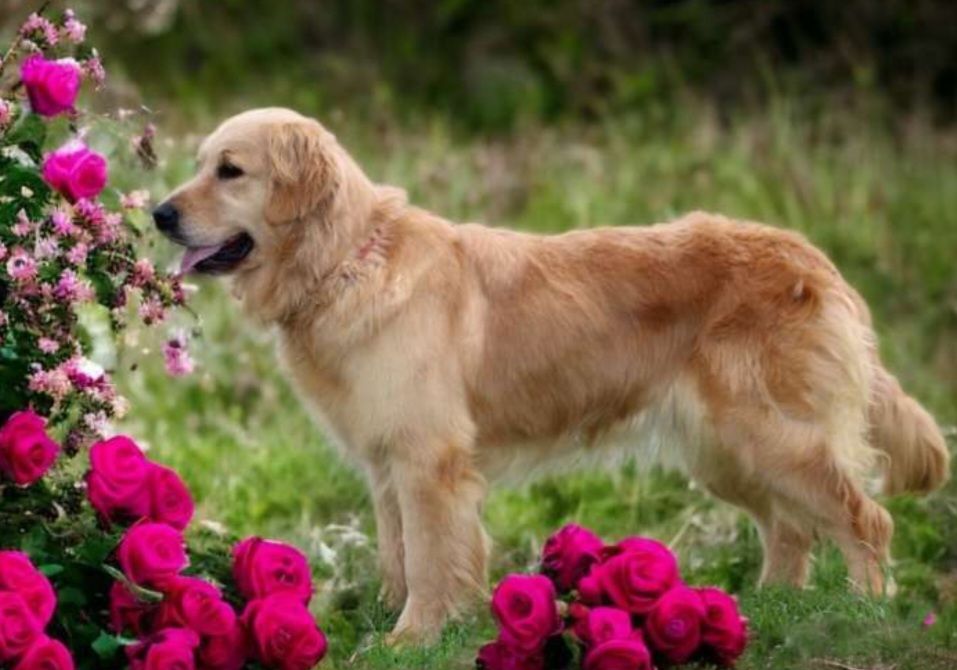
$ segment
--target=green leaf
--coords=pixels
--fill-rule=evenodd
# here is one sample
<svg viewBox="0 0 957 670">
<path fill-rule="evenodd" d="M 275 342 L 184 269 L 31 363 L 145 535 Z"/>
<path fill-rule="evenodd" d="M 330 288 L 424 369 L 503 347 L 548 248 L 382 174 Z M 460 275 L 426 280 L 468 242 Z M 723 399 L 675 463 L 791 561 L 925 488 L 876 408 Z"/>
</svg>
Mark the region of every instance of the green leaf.
<svg viewBox="0 0 957 670">
<path fill-rule="evenodd" d="M 39 566 L 38 570 L 47 577 L 51 577 L 59 574 L 64 571 L 64 567 L 59 564 L 47 564 Z"/>
<path fill-rule="evenodd" d="M 46 125 L 38 115 L 31 113 L 21 116 L 5 137 L 5 144 L 18 146 L 38 164 L 42 157 L 42 149 L 46 136 L 47 130 Z"/>
<path fill-rule="evenodd" d="M 105 660 L 110 659 L 115 656 L 118 650 L 137 641 L 123 636 L 118 636 L 110 634 L 102 630 L 100 634 L 91 644 L 91 647 L 100 658 Z"/>
<path fill-rule="evenodd" d="M 107 564 L 103 564 L 102 568 L 115 579 L 123 583 L 126 587 L 135 597 L 141 601 L 149 603 L 161 603 L 164 598 L 162 593 L 145 588 L 134 583 L 123 573 L 114 567 Z"/>
</svg>

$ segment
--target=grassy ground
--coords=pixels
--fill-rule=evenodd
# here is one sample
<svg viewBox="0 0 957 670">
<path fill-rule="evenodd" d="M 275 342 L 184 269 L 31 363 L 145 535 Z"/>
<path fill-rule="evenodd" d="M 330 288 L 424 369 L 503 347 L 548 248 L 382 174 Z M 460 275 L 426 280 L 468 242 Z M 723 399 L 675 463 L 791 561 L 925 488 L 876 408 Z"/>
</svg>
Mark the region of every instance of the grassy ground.
<svg viewBox="0 0 957 670">
<path fill-rule="evenodd" d="M 414 201 L 449 216 L 547 232 L 601 224 L 648 223 L 698 207 L 797 228 L 830 253 L 873 306 L 886 364 L 950 427 L 957 416 L 957 139 L 914 123 L 891 132 L 852 115 L 814 115 L 812 123 L 782 104 L 762 116 L 722 125 L 708 109 L 622 118 L 587 128 L 528 129 L 497 141 L 460 138 L 439 120 L 405 128 L 351 124 L 334 113 L 325 120 L 375 179 L 407 186 Z M 479 643 L 493 634 L 487 613 L 450 628 L 436 647 L 395 652 L 381 643 L 395 616 L 376 603 L 372 509 L 360 478 L 331 451 L 276 370 L 268 335 L 248 329 L 216 282 L 203 282 L 194 302 L 204 333 L 194 347 L 200 371 L 182 384 L 169 380 L 154 362 L 122 379 L 135 410 L 126 425 L 187 478 L 201 505 L 201 516 L 223 523 L 233 531 L 283 537 L 309 551 L 323 588 L 316 609 L 332 642 L 329 668 L 468 668 Z M 617 471 L 574 473 L 492 493 L 485 516 L 494 541 L 493 576 L 532 565 L 543 538 L 562 523 L 575 519 L 611 537 L 643 532 L 673 543 L 692 584 L 714 583 L 739 593 L 755 634 L 742 668 L 851 668 L 940 669 L 957 667 L 957 485 L 924 500 L 905 498 L 888 501 L 897 522 L 894 575 L 900 591 L 895 599 L 863 599 L 848 592 L 841 562 L 832 546 L 819 550 L 809 590 L 754 590 L 761 552 L 754 528 L 733 509 L 708 499 L 680 475 L 627 467 Z M 154 186 L 157 194 L 190 172 L 187 142 L 161 149 L 165 160 Z M 157 241 L 150 254 L 168 260 L 171 249 Z M 937 612 L 938 624 L 926 629 L 920 623 L 929 611 Z M 134 338 L 129 349 L 156 347 Z"/>
</svg>

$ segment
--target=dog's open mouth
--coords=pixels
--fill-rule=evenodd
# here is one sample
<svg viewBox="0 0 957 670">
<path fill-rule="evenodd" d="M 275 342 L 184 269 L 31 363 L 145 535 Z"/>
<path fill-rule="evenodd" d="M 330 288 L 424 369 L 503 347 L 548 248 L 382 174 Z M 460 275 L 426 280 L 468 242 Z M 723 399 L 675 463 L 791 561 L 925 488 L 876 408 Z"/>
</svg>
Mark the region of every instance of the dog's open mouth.
<svg viewBox="0 0 957 670">
<path fill-rule="evenodd" d="M 254 245 L 253 239 L 246 233 L 241 233 L 217 245 L 197 247 L 188 247 L 181 261 L 180 271 L 184 275 L 192 271 L 208 274 L 224 274 L 233 270 L 252 252 Z"/>
</svg>

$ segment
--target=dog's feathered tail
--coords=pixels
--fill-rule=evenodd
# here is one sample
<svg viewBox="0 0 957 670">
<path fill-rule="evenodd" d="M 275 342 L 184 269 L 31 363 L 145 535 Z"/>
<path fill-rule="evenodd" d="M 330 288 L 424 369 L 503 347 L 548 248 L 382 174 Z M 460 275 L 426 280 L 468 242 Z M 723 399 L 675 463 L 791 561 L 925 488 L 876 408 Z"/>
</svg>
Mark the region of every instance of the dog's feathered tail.
<svg viewBox="0 0 957 670">
<path fill-rule="evenodd" d="M 907 492 L 916 493 L 928 493 L 940 487 L 947 481 L 949 474 L 949 454 L 943 434 L 933 418 L 916 400 L 905 394 L 896 378 L 878 364 L 873 380 L 872 399 L 869 416 L 871 444 L 889 457 L 885 470 L 883 493 L 891 495 Z"/>
</svg>

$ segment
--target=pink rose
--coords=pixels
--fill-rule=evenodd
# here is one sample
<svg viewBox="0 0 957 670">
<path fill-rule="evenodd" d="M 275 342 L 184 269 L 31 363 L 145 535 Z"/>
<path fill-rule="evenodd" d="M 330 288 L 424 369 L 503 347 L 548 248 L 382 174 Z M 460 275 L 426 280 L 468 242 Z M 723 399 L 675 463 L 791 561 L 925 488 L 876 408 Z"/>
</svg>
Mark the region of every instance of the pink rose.
<svg viewBox="0 0 957 670">
<path fill-rule="evenodd" d="M 710 587 L 696 589 L 705 607 L 705 614 L 702 631 L 702 641 L 711 657 L 720 665 L 731 666 L 743 652 L 748 641 L 747 621 L 741 616 L 736 601 L 721 589 Z"/>
<path fill-rule="evenodd" d="M 236 625 L 237 616 L 231 606 L 223 600 L 220 590 L 213 585 L 203 580 L 191 577 L 176 577 L 164 586 L 164 599 L 160 608 L 158 627 L 186 627 L 203 636 L 223 636 L 229 634 Z"/>
<path fill-rule="evenodd" d="M 591 570 L 602 593 L 611 603 L 634 614 L 643 615 L 652 608 L 660 596 L 678 581 L 678 568 L 674 555 L 666 546 L 654 540 L 643 538 L 631 538 L 606 551 L 612 556 Z"/>
<path fill-rule="evenodd" d="M 118 436 L 94 444 L 90 450 L 91 469 L 87 479 L 87 495 L 92 505 L 103 519 L 110 521 L 122 521 L 137 520 L 149 514 L 151 503 L 149 481 L 151 465 L 140 449 L 128 436 Z"/>
<path fill-rule="evenodd" d="M 58 445 L 45 433 L 45 421 L 31 409 L 14 413 L 0 429 L 0 471 L 19 485 L 28 485 L 34 483 L 48 471 L 55 461 L 59 450 Z"/>
<path fill-rule="evenodd" d="M 42 177 L 48 184 L 71 202 L 83 199 L 95 198 L 106 185 L 108 173 L 107 162 L 103 156 L 91 150 L 80 141 L 73 141 L 45 156 L 42 167 Z"/>
<path fill-rule="evenodd" d="M 24 61 L 21 67 L 21 77 L 34 112 L 40 115 L 49 117 L 68 111 L 72 111 L 81 83 L 81 69 L 77 63 L 71 59 L 52 61 L 45 59 L 41 54 L 35 54 Z"/>
<path fill-rule="evenodd" d="M 173 470 L 164 466 L 153 465 L 150 471 L 148 485 L 151 503 L 150 508 L 150 517 L 153 521 L 162 522 L 181 530 L 185 529 L 194 515 L 194 504 L 188 489 L 178 474 Z"/>
<path fill-rule="evenodd" d="M 683 585 L 679 585 L 672 588 L 660 598 L 645 620 L 644 628 L 649 644 L 654 651 L 671 663 L 679 664 L 687 661 L 697 652 L 701 642 L 701 630 L 705 615 L 705 607 L 701 598 L 695 590 Z"/>
<path fill-rule="evenodd" d="M 201 642 L 197 657 L 200 667 L 206 670 L 240 670 L 244 664 L 246 659 L 245 655 L 243 630 L 237 618 L 232 627 L 226 634 L 204 637 Z"/>
<path fill-rule="evenodd" d="M 604 544 L 598 536 L 583 527 L 573 524 L 565 526 L 547 540 L 543 549 L 542 562 L 542 571 L 553 580 L 559 592 L 566 592 L 576 587 L 579 580 L 587 574 L 593 564 L 597 562 Z"/>
<path fill-rule="evenodd" d="M 633 636 L 634 632 L 630 614 L 622 609 L 608 607 L 596 607 L 581 614 L 577 617 L 574 625 L 574 631 L 577 637 L 586 645 L 595 646 L 610 640 L 628 639 Z"/>
<path fill-rule="evenodd" d="M 233 550 L 233 573 L 240 593 L 248 599 L 262 598 L 277 593 L 288 593 L 298 598 L 306 605 L 312 596 L 312 580 L 310 568 L 305 555 L 297 549 L 287 544 L 251 537 L 237 544 Z"/>
<path fill-rule="evenodd" d="M 41 627 L 45 627 L 52 618 L 56 605 L 56 596 L 52 586 L 47 578 L 37 570 L 26 554 L 18 551 L 0 551 L 0 592 L 13 592 L 19 594 L 28 606 Z"/>
<path fill-rule="evenodd" d="M 165 628 L 152 635 L 147 639 L 126 648 L 127 655 L 131 670 L 195 670 L 195 651 L 200 641 L 198 635 L 193 631 L 177 628 Z"/>
<path fill-rule="evenodd" d="M 282 670 L 310 670 L 323 658 L 327 649 L 327 640 L 300 599 L 288 593 L 278 593 L 267 597 L 249 602 L 242 616 L 242 621 L 255 656 L 265 666 Z"/>
<path fill-rule="evenodd" d="M 74 663 L 71 655 L 65 646 L 60 642 L 45 635 L 41 635 L 35 639 L 18 663 L 14 666 L 13 670 L 74 670 Z"/>
<path fill-rule="evenodd" d="M 121 540 L 117 553 L 118 560 L 125 575 L 136 584 L 155 587 L 161 587 L 175 577 L 188 563 L 182 533 L 168 525 L 152 522 L 141 522 L 128 529 Z"/>
<path fill-rule="evenodd" d="M 36 619 L 25 601 L 19 594 L 12 592 L 0 592 L 0 663 L 8 662 L 20 657 L 40 634 L 42 630 L 40 622 Z"/>
<path fill-rule="evenodd" d="M 642 640 L 640 635 L 636 635 L 627 639 L 611 639 L 604 642 L 591 649 L 586 655 L 582 666 L 583 670 L 654 670 L 650 652 Z"/>
<path fill-rule="evenodd" d="M 501 640 L 497 640 L 480 647 L 476 661 L 477 670 L 544 670 L 545 666 L 544 655 L 540 650 L 530 654 L 516 650 Z"/>
<path fill-rule="evenodd" d="M 142 636 L 151 626 L 151 619 L 158 609 L 156 604 L 140 601 L 126 586 L 123 582 L 117 581 L 112 584 L 109 596 L 110 627 L 117 635 L 128 631 L 137 637 Z"/>
<path fill-rule="evenodd" d="M 496 588 L 492 596 L 491 609 L 499 625 L 503 642 L 516 649 L 526 653 L 531 653 L 542 649 L 547 638 L 560 631 L 561 627 L 556 605 L 556 594 L 554 586 L 548 578 L 540 575 L 521 575 L 513 574 L 505 577 Z"/>
</svg>

